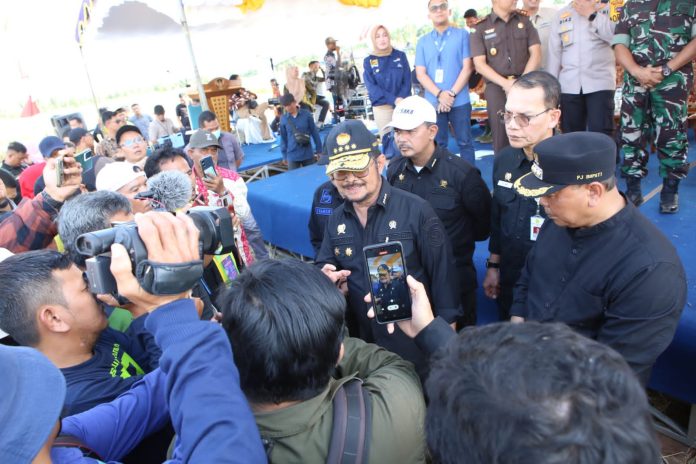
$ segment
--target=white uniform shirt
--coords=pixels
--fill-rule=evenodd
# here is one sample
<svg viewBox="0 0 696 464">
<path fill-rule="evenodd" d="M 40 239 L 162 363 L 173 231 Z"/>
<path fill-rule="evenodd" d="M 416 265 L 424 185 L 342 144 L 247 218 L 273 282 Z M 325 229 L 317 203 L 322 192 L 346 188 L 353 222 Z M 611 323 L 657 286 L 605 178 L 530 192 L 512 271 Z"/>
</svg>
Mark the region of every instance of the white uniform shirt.
<svg viewBox="0 0 696 464">
<path fill-rule="evenodd" d="M 593 21 L 578 14 L 571 4 L 560 9 L 551 24 L 548 46 L 548 58 L 546 70 L 560 81 L 562 93 L 569 94 L 583 94 L 616 89 L 616 71 L 614 54 L 611 45 L 614 34 L 615 24 L 609 19 L 608 8 L 600 10 Z"/>
<path fill-rule="evenodd" d="M 552 22 L 558 10 L 551 8 L 539 8 L 536 14 L 529 14 L 529 18 L 531 22 L 537 30 L 540 40 L 542 57 L 541 62 L 541 69 L 546 71 L 547 61 L 547 51 L 550 33 Z"/>
</svg>

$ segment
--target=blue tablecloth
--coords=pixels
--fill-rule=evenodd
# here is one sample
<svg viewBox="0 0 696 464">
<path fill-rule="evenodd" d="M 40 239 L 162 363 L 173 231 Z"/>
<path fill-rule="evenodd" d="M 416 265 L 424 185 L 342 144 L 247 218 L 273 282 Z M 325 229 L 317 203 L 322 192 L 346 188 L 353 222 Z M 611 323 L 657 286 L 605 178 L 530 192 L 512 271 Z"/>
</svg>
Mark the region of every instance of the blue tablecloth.
<svg viewBox="0 0 696 464">
<path fill-rule="evenodd" d="M 282 154 L 278 145 L 280 141 L 275 142 L 275 148 L 270 149 L 274 144 L 270 143 L 246 145 L 243 148 L 244 154 L 244 158 L 238 170 L 239 173 L 247 170 L 259 168 L 269 164 L 280 162 L 282 159 Z"/>
<path fill-rule="evenodd" d="M 274 245 L 304 256 L 314 258 L 314 252 L 309 239 L 308 224 L 313 194 L 317 187 L 328 180 L 325 171 L 325 166 L 314 165 L 290 171 L 248 184 L 248 201 L 265 240 Z"/>
</svg>

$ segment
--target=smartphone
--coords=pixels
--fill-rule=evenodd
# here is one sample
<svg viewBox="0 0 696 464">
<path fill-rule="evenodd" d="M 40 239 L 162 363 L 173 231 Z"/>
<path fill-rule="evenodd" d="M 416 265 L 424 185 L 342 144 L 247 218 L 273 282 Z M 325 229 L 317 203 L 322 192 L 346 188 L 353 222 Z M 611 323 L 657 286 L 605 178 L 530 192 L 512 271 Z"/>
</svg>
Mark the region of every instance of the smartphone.
<svg viewBox="0 0 696 464">
<path fill-rule="evenodd" d="M 61 187 L 63 183 L 64 179 L 64 162 L 62 157 L 56 159 L 56 185 L 57 187 Z"/>
<path fill-rule="evenodd" d="M 212 156 L 208 155 L 203 157 L 202 157 L 200 161 L 201 167 L 203 171 L 204 176 L 209 178 L 213 178 L 218 176 L 212 157 Z"/>
<path fill-rule="evenodd" d="M 75 155 L 75 159 L 82 167 L 83 171 L 86 171 L 93 168 L 93 161 L 94 153 L 88 149 Z"/>
<path fill-rule="evenodd" d="M 409 288 L 406 280 L 407 272 L 403 255 L 403 247 L 400 241 L 386 243 L 367 246 L 363 248 L 365 263 L 368 272 L 370 289 L 376 321 L 382 324 L 411 319 L 412 315 L 412 303 Z"/>
</svg>

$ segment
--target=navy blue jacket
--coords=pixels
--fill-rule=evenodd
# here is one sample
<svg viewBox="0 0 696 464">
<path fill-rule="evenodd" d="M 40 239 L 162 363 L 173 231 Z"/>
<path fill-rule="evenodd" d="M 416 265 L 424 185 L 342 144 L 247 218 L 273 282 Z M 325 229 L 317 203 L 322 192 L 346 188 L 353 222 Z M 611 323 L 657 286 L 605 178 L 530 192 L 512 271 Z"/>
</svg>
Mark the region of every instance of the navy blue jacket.
<svg viewBox="0 0 696 464">
<path fill-rule="evenodd" d="M 296 143 L 293 129 L 287 120 L 292 116 L 286 112 L 282 115 L 280 122 L 281 150 L 284 160 L 289 161 L 304 161 L 312 158 L 314 154 L 322 152 L 322 142 L 317 128 L 314 122 L 313 115 L 304 109 L 299 108 L 296 117 L 293 117 L 293 122 L 298 132 L 304 133 L 310 135 L 314 141 L 316 150 L 312 151 L 311 141 L 308 146 L 301 146 Z"/>
<path fill-rule="evenodd" d="M 108 462 L 118 461 L 145 437 L 162 427 L 170 417 L 177 436 L 172 458 L 168 463 L 198 462 L 210 463 L 217 462 L 260 464 L 267 461 L 256 424 L 249 406 L 240 388 L 239 376 L 228 339 L 219 324 L 199 320 L 192 300 L 178 300 L 156 310 L 146 319 L 146 329 L 152 333 L 163 352 L 159 368 L 141 378 L 133 387 L 113 401 L 62 420 L 62 433 L 77 438 Z M 52 461 L 57 464 L 96 463 L 92 458 L 83 458 L 80 450 L 74 447 L 62 448 L 54 447 L 51 452 Z"/>
<path fill-rule="evenodd" d="M 411 95 L 411 80 L 410 67 L 406 56 L 404 52 L 394 49 L 390 55 L 382 57 L 378 57 L 374 55 L 370 55 L 365 58 L 363 65 L 364 71 L 363 76 L 371 102 L 373 106 L 386 105 L 395 105 L 395 99 L 399 97 L 404 98 Z"/>
</svg>

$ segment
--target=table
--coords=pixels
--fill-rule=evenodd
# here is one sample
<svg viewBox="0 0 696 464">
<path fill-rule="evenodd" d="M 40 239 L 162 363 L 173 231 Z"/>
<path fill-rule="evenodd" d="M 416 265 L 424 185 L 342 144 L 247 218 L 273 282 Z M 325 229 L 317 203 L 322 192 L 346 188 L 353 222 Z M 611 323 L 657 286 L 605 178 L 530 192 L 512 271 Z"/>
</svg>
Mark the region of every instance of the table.
<svg viewBox="0 0 696 464">
<path fill-rule="evenodd" d="M 263 179 L 249 184 L 248 200 L 265 241 L 273 245 L 303 256 L 313 258 L 315 254 L 309 239 L 308 225 L 313 195 L 317 187 L 328 180 L 325 171 L 325 166 L 311 165 Z"/>
<path fill-rule="evenodd" d="M 269 171 L 284 172 L 286 169 L 276 165 L 283 159 L 279 147 L 279 142 L 274 143 L 254 144 L 243 146 L 244 158 L 237 171 L 245 179 L 247 183 L 259 179 L 264 179 L 269 177 Z"/>
</svg>

